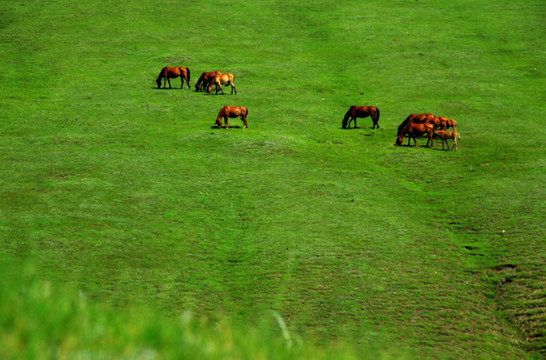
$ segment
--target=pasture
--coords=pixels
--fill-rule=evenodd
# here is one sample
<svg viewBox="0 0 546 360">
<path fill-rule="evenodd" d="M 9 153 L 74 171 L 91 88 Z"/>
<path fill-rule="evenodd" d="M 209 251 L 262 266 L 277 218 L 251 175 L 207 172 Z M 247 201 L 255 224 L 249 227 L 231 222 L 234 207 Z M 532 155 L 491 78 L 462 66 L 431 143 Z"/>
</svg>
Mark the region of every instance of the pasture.
<svg viewBox="0 0 546 360">
<path fill-rule="evenodd" d="M 257 1 L 113 2 L 96 0 L 35 2 L 1 0 L 0 5 L 0 160 L 0 274 L 3 278 L 0 303 L 0 316 L 0 352 L 11 358 L 69 357 L 126 358 L 214 358 L 209 344 L 219 341 L 225 358 L 318 358 L 338 351 L 360 358 L 379 353 L 388 358 L 538 359 L 546 354 L 545 249 L 545 129 L 540 125 L 545 108 L 545 3 L 537 0 L 431 1 Z M 458 120 L 458 151 L 442 151 L 440 138 L 430 150 L 423 137 L 416 148 L 395 145 L 397 127 L 409 114 L 428 112 Z M 205 70 L 234 74 L 238 94 L 194 92 L 195 82 Z M 343 117 L 351 105 L 379 107 L 379 129 L 372 129 L 371 118 L 359 119 L 357 129 L 341 129 Z M 213 339 L 176 351 L 179 319 L 199 319 L 192 326 Z M 180 79 L 171 79 L 173 89 L 157 89 L 157 75 L 164 66 L 191 68 L 190 88 L 179 89 Z M 248 130 L 238 118 L 231 119 L 229 130 L 214 128 L 218 112 L 224 105 L 248 107 Z M 281 332 L 283 323 L 301 347 L 287 349 Z M 263 350 L 262 343 L 271 343 L 275 350 Z M 244 347 L 249 338 L 257 346 Z"/>
</svg>

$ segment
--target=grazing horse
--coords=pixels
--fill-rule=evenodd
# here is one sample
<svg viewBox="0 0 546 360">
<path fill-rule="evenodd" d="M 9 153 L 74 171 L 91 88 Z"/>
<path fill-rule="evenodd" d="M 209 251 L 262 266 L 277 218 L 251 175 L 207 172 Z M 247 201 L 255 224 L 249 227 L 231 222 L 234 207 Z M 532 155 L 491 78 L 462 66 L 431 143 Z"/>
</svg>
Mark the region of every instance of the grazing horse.
<svg viewBox="0 0 546 360">
<path fill-rule="evenodd" d="M 203 72 L 197 82 L 195 86 L 195 91 L 198 92 L 204 90 L 206 90 L 206 87 L 210 80 L 216 75 L 222 74 L 218 71 L 214 71 L 212 72 Z"/>
<path fill-rule="evenodd" d="M 436 117 L 435 115 L 429 113 L 426 113 L 422 114 L 411 114 L 400 124 L 398 128 L 397 135 L 401 135 L 400 134 L 405 127 L 410 123 L 428 123 L 433 122 Z"/>
<path fill-rule="evenodd" d="M 450 128 L 451 126 L 456 132 L 456 121 L 452 119 L 449 119 L 445 117 L 441 116 L 435 118 L 432 122 L 433 123 L 434 123 L 436 129 L 440 128 L 442 130 L 446 130 Z"/>
<path fill-rule="evenodd" d="M 212 86 L 215 85 L 216 87 L 216 94 L 218 94 L 218 89 L 220 89 L 221 93 L 224 94 L 223 90 L 221 85 L 231 85 L 231 93 L 232 95 L 234 91 L 236 95 L 237 93 L 234 83 L 234 77 L 231 73 L 228 73 L 224 74 L 218 74 L 211 78 L 207 86 L 207 94 L 210 94 L 212 91 Z"/>
<path fill-rule="evenodd" d="M 354 128 L 356 128 L 356 118 L 365 118 L 370 116 L 373 122 L 373 128 L 379 128 L 378 122 L 380 116 L 380 112 L 378 108 L 371 106 L 351 106 L 345 115 L 342 124 L 342 128 L 344 129 L 350 126 L 351 121 L 354 121 Z"/>
<path fill-rule="evenodd" d="M 438 130 L 437 132 L 435 129 L 434 134 L 435 135 L 441 138 L 442 142 L 442 151 L 444 148 L 444 142 L 447 146 L 447 150 L 449 150 L 449 145 L 447 141 L 449 139 L 453 139 L 453 143 L 452 150 L 454 147 L 456 151 L 457 149 L 457 138 L 461 139 L 460 138 L 460 136 L 458 132 L 454 130 L 455 131 Z"/>
<path fill-rule="evenodd" d="M 225 124 L 225 129 L 228 129 L 229 126 L 228 121 L 229 118 L 235 118 L 240 117 L 244 124 L 243 129 L 247 129 L 248 127 L 246 118 L 248 114 L 248 108 L 241 106 L 224 106 L 219 112 L 215 123 L 220 129 L 222 125 L 222 118 L 224 118 Z"/>
<path fill-rule="evenodd" d="M 415 148 L 417 146 L 416 139 L 417 136 L 423 136 L 426 132 L 428 140 L 426 147 L 433 146 L 433 139 L 432 137 L 434 129 L 434 125 L 427 123 L 411 123 L 411 122 L 407 124 L 397 136 L 396 145 L 401 145 L 404 137 L 407 133 L 408 137 L 408 146 L 410 146 L 411 139 L 413 139 Z"/>
<path fill-rule="evenodd" d="M 181 88 L 183 88 L 185 79 L 187 83 L 189 89 L 190 87 L 189 83 L 190 79 L 190 72 L 189 68 L 181 67 L 164 67 L 160 72 L 158 77 L 156 81 L 158 88 L 160 88 L 163 79 L 163 88 L 165 88 L 168 81 L 169 85 L 169 88 L 171 88 L 170 78 L 174 78 L 181 77 Z"/>
</svg>

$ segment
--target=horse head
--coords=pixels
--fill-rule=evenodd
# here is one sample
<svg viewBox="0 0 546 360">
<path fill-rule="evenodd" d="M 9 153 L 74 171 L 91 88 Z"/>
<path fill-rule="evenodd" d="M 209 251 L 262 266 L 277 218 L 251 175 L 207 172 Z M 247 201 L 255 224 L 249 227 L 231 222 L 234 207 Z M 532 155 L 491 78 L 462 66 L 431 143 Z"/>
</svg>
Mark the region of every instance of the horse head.
<svg viewBox="0 0 546 360">
<path fill-rule="evenodd" d="M 156 81 L 158 88 L 162 87 L 161 86 L 161 78 L 158 78 Z"/>
<path fill-rule="evenodd" d="M 396 146 L 400 146 L 402 144 L 403 138 L 404 136 L 402 135 L 400 136 L 398 136 L 395 144 Z"/>
</svg>

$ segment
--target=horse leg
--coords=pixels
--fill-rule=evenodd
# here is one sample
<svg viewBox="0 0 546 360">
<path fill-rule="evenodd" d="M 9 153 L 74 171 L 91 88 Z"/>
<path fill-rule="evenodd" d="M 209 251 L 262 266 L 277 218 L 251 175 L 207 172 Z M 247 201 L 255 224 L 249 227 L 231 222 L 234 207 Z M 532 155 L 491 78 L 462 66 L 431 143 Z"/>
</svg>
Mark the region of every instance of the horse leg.
<svg viewBox="0 0 546 360">
<path fill-rule="evenodd" d="M 414 133 L 412 132 L 414 131 L 410 131 L 408 134 L 408 135 L 410 138 L 408 142 L 408 146 L 410 146 L 410 140 L 413 139 L 414 143 L 414 147 L 417 147 L 416 137 Z"/>
<path fill-rule="evenodd" d="M 217 83 L 216 86 L 216 94 L 218 94 L 218 90 L 219 88 L 222 94 L 223 96 L 224 94 L 222 87 L 220 83 Z"/>
<path fill-rule="evenodd" d="M 227 130 L 229 126 L 228 121 L 229 117 L 228 115 L 224 115 L 225 127 L 226 131 Z"/>
<path fill-rule="evenodd" d="M 246 116 L 243 114 L 241 114 L 241 119 L 244 123 L 243 130 L 248 128 L 247 122 L 246 120 Z"/>
<path fill-rule="evenodd" d="M 237 93 L 236 89 L 233 83 L 230 83 L 231 87 L 231 92 L 232 96 L 234 91 L 236 95 Z"/>
<path fill-rule="evenodd" d="M 373 116 L 372 117 L 373 125 L 372 129 L 375 129 L 376 127 L 379 128 L 378 122 L 377 115 Z"/>
<path fill-rule="evenodd" d="M 169 84 L 169 89 L 173 88 L 171 86 L 170 78 L 168 77 L 166 78 Z"/>
</svg>

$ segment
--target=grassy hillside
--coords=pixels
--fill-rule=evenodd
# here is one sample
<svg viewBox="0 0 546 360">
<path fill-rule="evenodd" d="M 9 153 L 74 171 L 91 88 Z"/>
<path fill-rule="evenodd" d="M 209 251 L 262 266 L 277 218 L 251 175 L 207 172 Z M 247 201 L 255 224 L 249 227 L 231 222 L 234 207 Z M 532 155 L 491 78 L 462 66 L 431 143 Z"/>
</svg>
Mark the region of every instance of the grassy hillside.
<svg viewBox="0 0 546 360">
<path fill-rule="evenodd" d="M 406 349 L 423 357 L 470 358 L 540 358 L 546 349 L 544 212 L 544 129 L 540 125 L 544 109 L 544 4 L 540 1 L 398 1 L 274 2 L 270 1 L 122 2 L 59 0 L 51 3 L 0 1 L 1 98 L 0 147 L 0 238 L 3 275 L 10 277 L 31 263 L 42 280 L 65 284 L 82 292 L 90 301 L 130 308 L 144 306 L 170 319 L 189 310 L 199 318 L 224 319 L 244 329 L 275 311 L 282 316 L 291 332 L 322 346 L 341 340 L 359 349 L 380 343 L 383 349 Z M 394 147 L 396 128 L 409 113 L 429 112 L 455 119 L 462 137 L 459 152 L 420 148 Z M 239 94 L 219 96 L 178 89 L 180 80 L 173 80 L 173 90 L 156 89 L 155 80 L 162 66 L 189 66 L 193 85 L 202 71 L 233 72 Z M 380 129 L 372 131 L 370 119 L 358 120 L 359 129 L 341 130 L 341 118 L 350 105 L 372 105 L 381 108 Z M 243 105 L 249 109 L 249 129 L 243 131 L 240 120 L 234 119 L 229 130 L 211 128 L 220 108 L 225 105 Z"/>
</svg>

